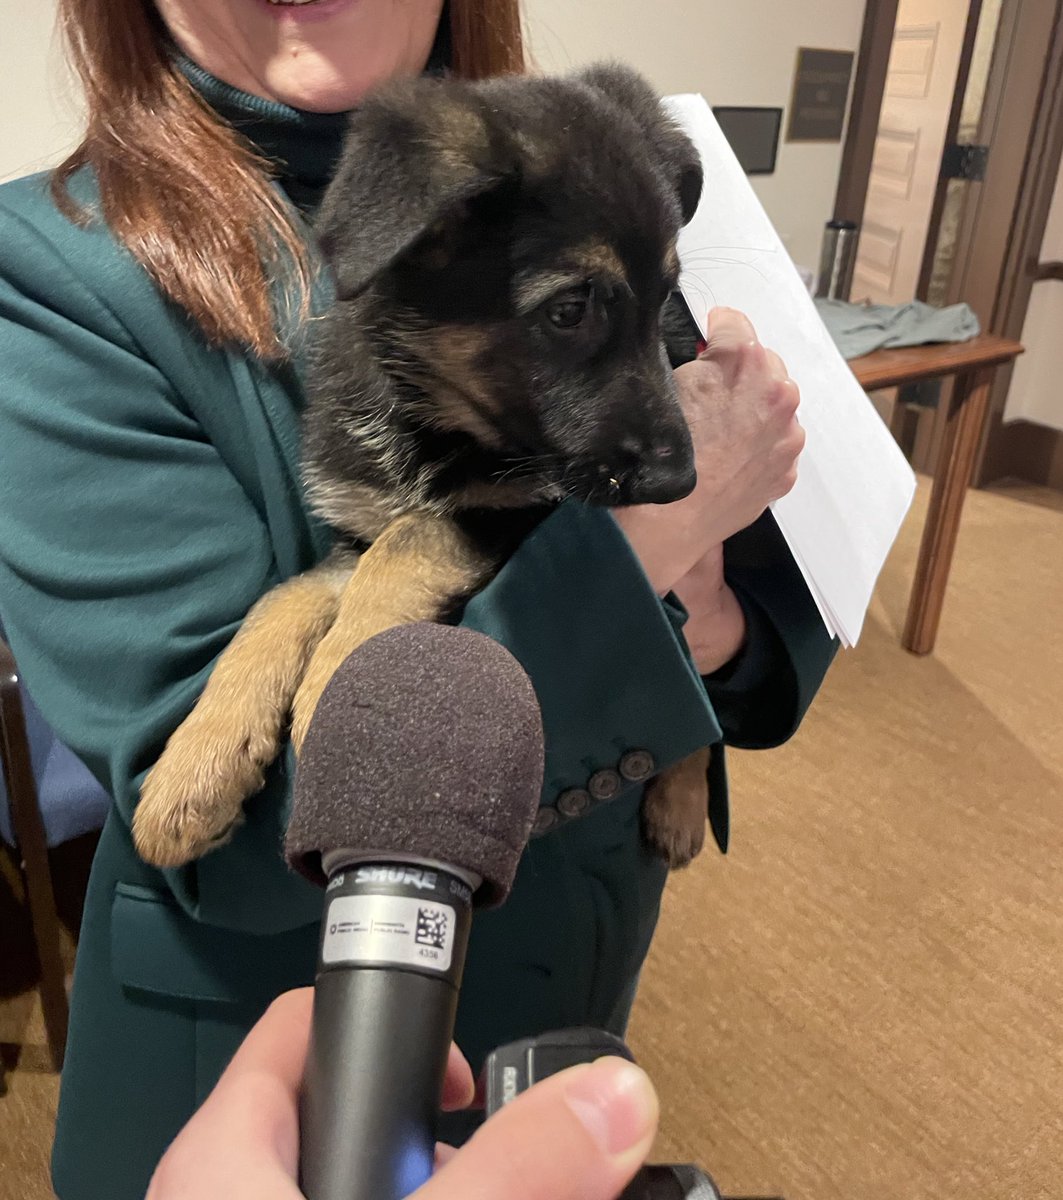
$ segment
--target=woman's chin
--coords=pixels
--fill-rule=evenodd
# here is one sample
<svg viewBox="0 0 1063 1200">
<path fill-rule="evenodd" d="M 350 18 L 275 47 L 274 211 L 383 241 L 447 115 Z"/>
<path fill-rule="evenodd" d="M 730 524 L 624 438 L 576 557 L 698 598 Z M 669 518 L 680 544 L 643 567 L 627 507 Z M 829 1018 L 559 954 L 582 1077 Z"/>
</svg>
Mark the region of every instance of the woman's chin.
<svg viewBox="0 0 1063 1200">
<path fill-rule="evenodd" d="M 267 67 L 263 81 L 264 88 L 272 98 L 293 108 L 314 113 L 335 113 L 347 111 L 357 106 L 367 93 L 391 76 L 386 70 L 376 73 L 343 69 L 343 65 L 320 57 L 305 54 L 297 60 L 287 59 Z"/>
<path fill-rule="evenodd" d="M 314 61 L 307 55 L 297 60 L 286 60 L 267 68 L 263 82 L 265 90 L 276 100 L 293 108 L 314 113 L 336 113 L 351 110 L 378 81 L 371 77 L 353 79 L 351 74 L 342 72 L 336 64 L 324 60 Z"/>
</svg>

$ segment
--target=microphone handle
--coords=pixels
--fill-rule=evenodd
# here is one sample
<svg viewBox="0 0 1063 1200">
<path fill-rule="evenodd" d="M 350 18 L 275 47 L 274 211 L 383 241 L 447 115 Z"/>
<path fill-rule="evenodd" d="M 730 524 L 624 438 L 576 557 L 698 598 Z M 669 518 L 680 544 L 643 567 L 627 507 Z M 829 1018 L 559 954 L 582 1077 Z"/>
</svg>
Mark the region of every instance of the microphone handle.
<svg viewBox="0 0 1063 1200">
<path fill-rule="evenodd" d="M 331 878 L 328 888 L 315 990 L 311 1039 L 300 1113 L 300 1186 L 307 1200 L 401 1200 L 427 1181 L 433 1170 L 439 1105 L 452 1036 L 471 919 L 471 890 L 463 880 L 442 868 L 378 862 L 355 866 Z"/>
</svg>

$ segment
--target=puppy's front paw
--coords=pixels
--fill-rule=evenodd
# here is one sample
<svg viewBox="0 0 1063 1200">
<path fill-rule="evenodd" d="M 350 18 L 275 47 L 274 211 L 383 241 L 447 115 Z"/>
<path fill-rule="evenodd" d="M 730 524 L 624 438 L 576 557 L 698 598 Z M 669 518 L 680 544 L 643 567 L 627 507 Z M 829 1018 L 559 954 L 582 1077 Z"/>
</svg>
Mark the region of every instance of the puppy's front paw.
<svg viewBox="0 0 1063 1200">
<path fill-rule="evenodd" d="M 331 672 L 323 668 L 315 672 L 311 668 L 302 682 L 293 702 L 290 738 L 297 757 L 301 753 L 310 723 L 325 687 L 331 678 Z"/>
<path fill-rule="evenodd" d="M 313 655 L 297 691 L 292 706 L 291 741 L 297 755 L 301 754 L 302 748 L 309 726 L 322 694 L 334 674 L 348 656 L 368 638 L 350 634 L 340 637 L 335 631 L 322 641 Z"/>
<path fill-rule="evenodd" d="M 270 730 L 234 739 L 190 718 L 171 738 L 161 757 L 145 779 L 132 822 L 134 843 L 139 854 L 148 862 L 159 867 L 181 867 L 226 842 L 242 821 L 242 803 L 263 786 L 265 770 L 278 752 L 278 733 Z"/>
<path fill-rule="evenodd" d="M 669 768 L 653 779 L 647 787 L 642 806 L 642 826 L 645 839 L 673 870 L 687 866 L 702 851 L 706 833 L 708 797 L 707 773 L 708 751 L 699 751 Z"/>
</svg>

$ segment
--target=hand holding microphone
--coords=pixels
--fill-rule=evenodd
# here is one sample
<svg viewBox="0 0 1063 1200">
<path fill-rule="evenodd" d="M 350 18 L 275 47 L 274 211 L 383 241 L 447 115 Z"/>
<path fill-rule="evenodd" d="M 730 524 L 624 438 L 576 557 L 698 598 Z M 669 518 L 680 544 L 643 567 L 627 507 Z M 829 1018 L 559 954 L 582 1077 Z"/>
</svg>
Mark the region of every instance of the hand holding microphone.
<svg viewBox="0 0 1063 1200">
<path fill-rule="evenodd" d="M 656 1129 L 657 1101 L 647 1076 L 619 1059 L 604 1060 L 589 1067 L 576 1067 L 535 1086 L 490 1120 L 462 1150 L 441 1152 L 447 1163 L 412 1196 L 416 1200 L 614 1200 L 648 1154 Z M 301 1200 L 296 1180 L 299 1154 L 298 1097 L 310 1034 L 311 989 L 280 996 L 249 1035 L 210 1096 L 165 1154 L 148 1189 L 147 1200 Z M 472 1097 L 472 1076 L 460 1055 L 451 1051 L 442 1099 L 445 1109 L 464 1107 Z"/>
</svg>

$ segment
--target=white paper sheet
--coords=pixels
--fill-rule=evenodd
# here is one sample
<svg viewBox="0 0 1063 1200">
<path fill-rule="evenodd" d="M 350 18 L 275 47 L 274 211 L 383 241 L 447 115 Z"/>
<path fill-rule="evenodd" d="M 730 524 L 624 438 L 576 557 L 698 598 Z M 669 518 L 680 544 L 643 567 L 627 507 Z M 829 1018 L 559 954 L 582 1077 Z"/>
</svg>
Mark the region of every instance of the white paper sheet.
<svg viewBox="0 0 1063 1200">
<path fill-rule="evenodd" d="M 678 239 L 682 291 L 702 332 L 710 309 L 718 304 L 735 308 L 748 315 L 763 343 L 781 354 L 802 395 L 799 418 L 808 435 L 795 488 L 772 509 L 828 629 L 848 647 L 857 643 L 875 583 L 914 496 L 915 478 L 898 446 L 829 336 L 802 281 L 704 98 L 698 94 L 669 97 L 663 102 L 698 147 L 706 175 L 700 208 Z"/>
</svg>

